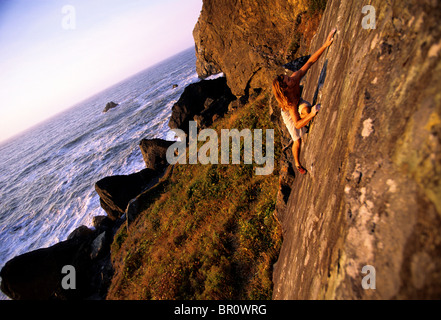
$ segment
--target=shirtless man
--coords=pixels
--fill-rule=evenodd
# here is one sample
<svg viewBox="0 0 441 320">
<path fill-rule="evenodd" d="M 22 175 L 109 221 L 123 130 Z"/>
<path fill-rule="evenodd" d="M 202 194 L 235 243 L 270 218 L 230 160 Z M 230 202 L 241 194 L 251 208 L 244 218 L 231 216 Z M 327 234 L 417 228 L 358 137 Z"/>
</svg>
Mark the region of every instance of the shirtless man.
<svg viewBox="0 0 441 320">
<path fill-rule="evenodd" d="M 293 140 L 293 145 L 292 150 L 297 170 L 302 174 L 306 174 L 306 169 L 300 164 L 299 157 L 301 146 L 301 138 L 306 131 L 305 127 L 317 114 L 320 108 L 320 104 L 311 108 L 311 104 L 301 98 L 300 82 L 310 68 L 320 57 L 323 53 L 333 42 L 336 29 L 333 29 L 329 34 L 326 41 L 322 47 L 313 54 L 301 69 L 295 72 L 290 76 L 284 75 L 280 75 L 275 78 L 272 86 L 274 95 L 279 104 L 284 122 Z"/>
</svg>

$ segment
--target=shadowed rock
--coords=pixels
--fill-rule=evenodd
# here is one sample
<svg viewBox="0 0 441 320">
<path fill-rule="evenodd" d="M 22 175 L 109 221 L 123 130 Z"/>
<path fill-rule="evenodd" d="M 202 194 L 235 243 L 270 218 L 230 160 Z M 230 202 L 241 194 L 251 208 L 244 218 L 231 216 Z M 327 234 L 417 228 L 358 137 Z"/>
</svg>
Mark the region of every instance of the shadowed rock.
<svg viewBox="0 0 441 320">
<path fill-rule="evenodd" d="M 86 227 L 82 226 L 71 233 L 67 240 L 56 244 L 50 247 L 36 250 L 20 255 L 8 261 L 2 269 L 0 275 L 2 279 L 1 290 L 12 299 L 17 300 L 69 300 L 104 299 L 110 282 L 113 271 L 110 261 L 110 238 L 105 236 L 112 231 L 105 231 L 100 235 Z M 66 275 L 70 277 L 69 285 L 73 285 L 74 289 L 63 287 L 63 279 Z M 72 266 L 75 270 L 67 272 L 62 270 L 66 266 Z"/>
<path fill-rule="evenodd" d="M 214 113 L 222 117 L 228 110 L 228 106 L 232 100 L 236 99 L 227 85 L 225 78 L 221 77 L 213 80 L 204 80 L 187 86 L 177 103 L 173 106 L 172 113 L 169 123 L 169 127 L 172 129 L 180 129 L 188 134 L 189 130 L 189 121 L 193 121 L 195 116 L 198 116 L 199 124 L 206 126 L 211 124 Z M 209 98 L 209 103 L 205 103 Z"/>
<path fill-rule="evenodd" d="M 157 176 L 158 172 L 155 170 L 147 168 L 137 173 L 126 175 L 120 175 L 107 177 L 102 179 L 95 184 L 95 189 L 100 197 L 100 202 L 101 206 L 107 213 L 110 219 L 115 220 L 122 216 L 124 213 L 130 200 L 136 197 L 151 185 L 153 179 Z"/>
<path fill-rule="evenodd" d="M 174 143 L 174 141 L 168 141 L 160 139 L 143 139 L 140 143 L 140 147 L 143 157 L 145 163 L 147 168 L 157 170 L 162 170 L 169 165 L 166 158 L 166 154 L 168 147 Z"/>
</svg>

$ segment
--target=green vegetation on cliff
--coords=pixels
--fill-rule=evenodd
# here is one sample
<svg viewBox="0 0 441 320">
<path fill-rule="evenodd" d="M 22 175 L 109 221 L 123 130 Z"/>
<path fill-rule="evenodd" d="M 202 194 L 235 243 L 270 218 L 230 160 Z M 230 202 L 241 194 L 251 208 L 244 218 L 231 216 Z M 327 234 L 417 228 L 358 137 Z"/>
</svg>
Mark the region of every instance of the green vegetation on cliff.
<svg viewBox="0 0 441 320">
<path fill-rule="evenodd" d="M 269 118 L 269 94 L 262 93 L 256 101 L 217 121 L 212 127 L 220 134 L 220 130 L 229 128 L 244 129 L 275 129 L 275 170 L 270 176 L 255 176 L 254 164 L 224 165 L 176 165 L 172 174 L 165 184 L 164 192 L 151 201 L 128 229 L 122 227 L 115 237 L 112 247 L 112 257 L 115 273 L 107 299 L 272 299 L 272 266 L 277 259 L 281 244 L 281 228 L 273 216 L 278 188 L 278 160 L 280 156 L 280 141 L 279 132 Z"/>
</svg>

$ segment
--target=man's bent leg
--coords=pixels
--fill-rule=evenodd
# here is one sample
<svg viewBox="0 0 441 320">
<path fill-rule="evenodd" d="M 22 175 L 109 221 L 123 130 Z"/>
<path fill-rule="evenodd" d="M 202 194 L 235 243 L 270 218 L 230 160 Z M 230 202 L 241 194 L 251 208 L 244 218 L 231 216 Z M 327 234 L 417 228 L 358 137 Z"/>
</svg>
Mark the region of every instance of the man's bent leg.
<svg viewBox="0 0 441 320">
<path fill-rule="evenodd" d="M 301 143 L 302 143 L 301 139 L 299 139 L 293 142 L 292 150 L 296 167 L 298 171 L 302 174 L 306 174 L 306 169 L 303 168 L 300 163 L 299 158 L 300 153 L 301 149 Z"/>
<path fill-rule="evenodd" d="M 299 157 L 301 148 L 301 139 L 299 139 L 293 142 L 292 150 L 293 154 L 293 155 L 295 162 L 296 167 L 300 165 Z"/>
</svg>

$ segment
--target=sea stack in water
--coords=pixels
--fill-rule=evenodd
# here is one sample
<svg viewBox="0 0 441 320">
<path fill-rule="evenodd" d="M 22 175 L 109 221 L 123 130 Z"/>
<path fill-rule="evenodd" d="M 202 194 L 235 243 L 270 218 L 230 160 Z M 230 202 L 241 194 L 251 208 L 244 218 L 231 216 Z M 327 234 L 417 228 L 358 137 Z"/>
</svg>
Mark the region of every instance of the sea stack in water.
<svg viewBox="0 0 441 320">
<path fill-rule="evenodd" d="M 118 106 L 119 104 L 116 103 L 112 101 L 108 103 L 107 102 L 106 106 L 103 111 L 105 113 L 109 110 L 114 108 Z"/>
</svg>

